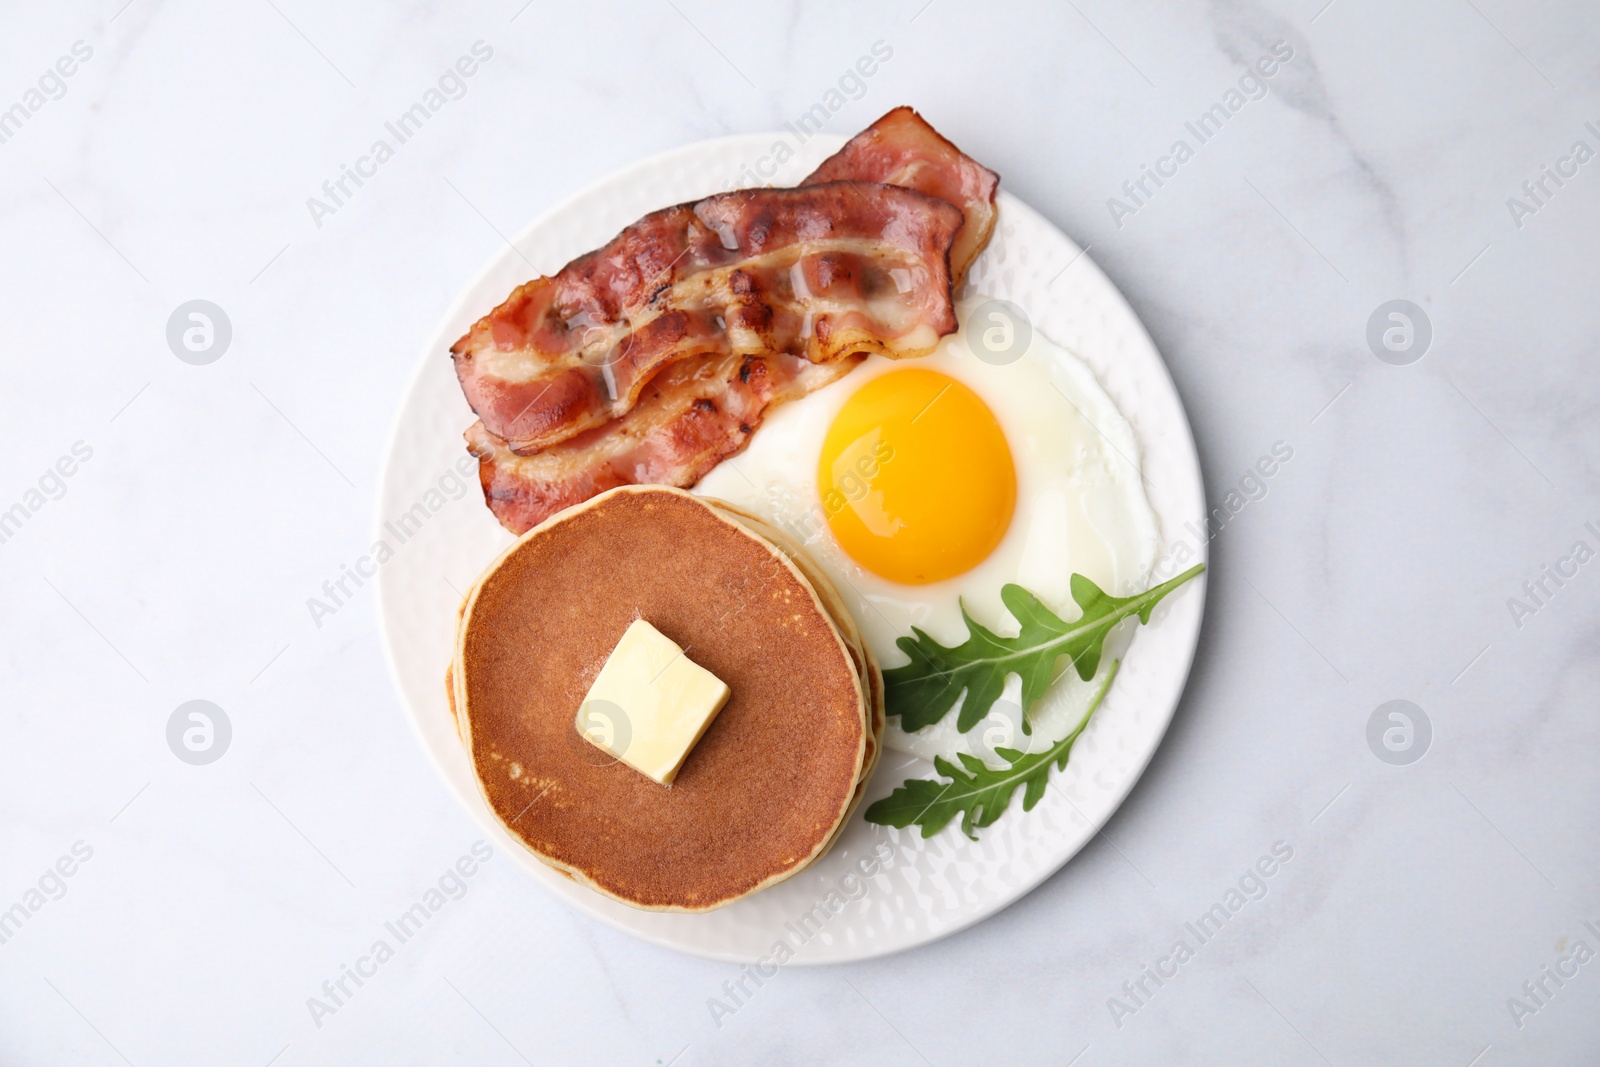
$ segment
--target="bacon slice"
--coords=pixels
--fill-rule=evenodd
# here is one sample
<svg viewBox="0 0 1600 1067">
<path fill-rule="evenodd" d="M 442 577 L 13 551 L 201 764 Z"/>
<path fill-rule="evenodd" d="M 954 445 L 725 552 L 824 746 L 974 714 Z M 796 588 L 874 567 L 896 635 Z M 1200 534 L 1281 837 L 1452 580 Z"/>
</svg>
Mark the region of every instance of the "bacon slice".
<svg viewBox="0 0 1600 1067">
<path fill-rule="evenodd" d="M 909 106 L 894 108 L 848 142 L 840 151 L 821 164 L 802 184 L 807 185 L 843 180 L 882 183 L 910 188 L 955 205 L 963 211 L 965 222 L 951 250 L 950 260 L 953 284 L 959 285 L 968 268 L 989 241 L 996 221 L 995 195 L 1000 176 L 967 156 L 941 135 Z"/>
<path fill-rule="evenodd" d="M 864 351 L 904 357 L 925 354 L 957 326 L 951 298 L 949 250 L 964 221 L 960 208 L 912 189 L 860 181 L 836 181 L 792 189 L 761 189 L 722 194 L 648 215 L 601 249 L 576 259 L 556 274 L 523 284 L 452 347 L 459 382 L 485 428 L 519 454 L 530 454 L 625 415 L 658 370 L 684 358 L 785 353 L 819 364 Z"/>
<path fill-rule="evenodd" d="M 518 455 L 479 421 L 465 433 L 469 450 L 480 458 L 480 478 L 489 507 L 504 527 L 519 535 L 562 510 L 618 485 L 652 483 L 689 488 L 721 461 L 741 450 L 769 408 L 806 395 L 849 373 L 866 355 L 853 355 L 819 365 L 786 353 L 765 356 L 731 355 L 683 360 L 657 374 L 645 387 L 637 403 L 625 416 L 528 456 Z"/>
<path fill-rule="evenodd" d="M 895 357 L 922 355 L 956 327 L 949 296 L 993 234 L 998 176 L 963 154 L 907 106 L 890 111 L 821 165 L 797 190 L 747 190 L 655 212 L 555 275 L 524 284 L 452 348 L 463 390 L 482 420 L 466 433 L 490 508 L 505 527 L 520 534 L 557 512 L 617 485 L 655 482 L 687 488 L 744 445 L 769 410 L 842 378 L 872 351 Z"/>
</svg>

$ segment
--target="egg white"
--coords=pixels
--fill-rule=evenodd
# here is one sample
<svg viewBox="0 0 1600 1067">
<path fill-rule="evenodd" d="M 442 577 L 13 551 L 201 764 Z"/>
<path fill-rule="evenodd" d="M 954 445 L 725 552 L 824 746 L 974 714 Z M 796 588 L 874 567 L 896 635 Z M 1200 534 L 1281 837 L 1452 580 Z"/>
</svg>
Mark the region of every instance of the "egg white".
<svg viewBox="0 0 1600 1067">
<path fill-rule="evenodd" d="M 874 355 L 857 370 L 815 394 L 775 410 L 754 435 L 747 449 L 710 472 L 693 491 L 730 501 L 763 516 L 801 541 L 832 580 L 885 670 L 909 660 L 894 642 L 916 625 L 944 645 L 958 645 L 968 636 L 957 601 L 982 625 L 1002 634 L 1016 634 L 1017 626 L 999 599 L 1003 584 L 1023 585 L 1065 620 L 1080 614 L 1068 591 L 1072 573 L 1082 573 L 1116 596 L 1145 589 L 1159 548 L 1158 523 L 1141 484 L 1138 443 L 1131 427 L 1084 363 L 1034 330 L 1027 353 L 1007 366 L 984 362 L 972 353 L 962 332 L 948 337 L 927 357 L 900 363 Z M 991 408 L 1010 446 L 1017 477 L 1017 509 L 1000 545 L 975 568 L 945 581 L 917 586 L 893 583 L 863 568 L 842 550 L 827 525 L 817 489 L 818 459 L 827 430 L 845 401 L 872 378 L 911 365 L 941 372 L 971 388 Z M 1079 721 L 1105 672 L 1132 635 L 1125 621 L 1107 642 L 1098 679 L 1084 682 L 1063 660 L 1063 673 L 1030 713 L 1032 736 L 1021 733 L 1020 682 L 1014 675 L 988 716 L 965 735 L 956 730 L 956 710 L 934 724 L 910 734 L 891 716 L 884 735 L 888 747 L 930 759 L 970 752 L 997 766 L 996 747 L 1037 750 L 1063 738 Z M 960 320 L 985 297 L 962 302 Z"/>
</svg>

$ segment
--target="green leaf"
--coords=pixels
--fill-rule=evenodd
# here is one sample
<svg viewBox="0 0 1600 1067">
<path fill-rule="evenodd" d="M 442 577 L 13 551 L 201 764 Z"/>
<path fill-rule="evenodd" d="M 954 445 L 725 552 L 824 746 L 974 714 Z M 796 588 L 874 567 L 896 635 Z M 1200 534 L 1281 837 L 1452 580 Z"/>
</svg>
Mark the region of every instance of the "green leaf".
<svg viewBox="0 0 1600 1067">
<path fill-rule="evenodd" d="M 961 646 L 944 647 L 920 629 L 913 628 L 913 637 L 899 637 L 896 645 L 910 657 L 910 663 L 884 671 L 888 715 L 899 715 L 903 730 L 915 731 L 940 720 L 965 693 L 957 724 L 962 733 L 971 730 L 989 711 L 1002 692 L 1007 675 L 1017 673 L 1022 681 L 1023 733 L 1031 733 L 1027 713 L 1053 682 L 1059 656 L 1069 656 L 1082 679 L 1091 680 L 1098 669 L 1106 636 L 1118 622 L 1133 614 L 1146 624 L 1154 607 L 1164 596 L 1206 569 L 1201 563 L 1166 582 L 1126 599 L 1110 596 L 1081 574 L 1073 574 L 1069 589 L 1082 614 L 1074 622 L 1064 622 L 1023 587 L 1009 583 L 1002 588 L 1002 602 L 1021 626 L 1017 637 L 1000 637 L 975 621 L 960 607 L 970 635 Z"/>
<path fill-rule="evenodd" d="M 992 769 L 979 758 L 961 752 L 961 768 L 940 757 L 935 759 L 936 773 L 950 780 L 910 779 L 888 796 L 872 804 L 865 812 L 867 822 L 901 828 L 916 824 L 925 839 L 940 831 L 958 814 L 962 816 L 962 831 L 975 841 L 975 830 L 994 824 L 1006 810 L 1019 786 L 1024 789 L 1023 810 L 1031 811 L 1045 794 L 1052 766 L 1065 769 L 1072 747 L 1103 700 L 1121 664 L 1115 660 L 1081 721 L 1064 739 L 1042 752 L 1027 754 L 1015 749 L 1001 748 L 995 752 L 1010 765 L 1002 769 Z"/>
</svg>

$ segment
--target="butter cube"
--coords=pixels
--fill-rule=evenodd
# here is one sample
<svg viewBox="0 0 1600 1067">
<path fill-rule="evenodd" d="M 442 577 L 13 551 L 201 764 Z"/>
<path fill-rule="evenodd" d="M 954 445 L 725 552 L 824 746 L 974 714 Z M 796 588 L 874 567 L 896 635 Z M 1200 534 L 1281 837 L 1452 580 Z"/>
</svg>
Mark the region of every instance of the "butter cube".
<svg viewBox="0 0 1600 1067">
<path fill-rule="evenodd" d="M 578 711 L 575 727 L 586 740 L 659 783 L 670 786 L 688 755 L 729 698 L 729 688 L 713 674 L 689 659 L 678 645 L 641 618 L 631 624 L 607 660 Z"/>
</svg>

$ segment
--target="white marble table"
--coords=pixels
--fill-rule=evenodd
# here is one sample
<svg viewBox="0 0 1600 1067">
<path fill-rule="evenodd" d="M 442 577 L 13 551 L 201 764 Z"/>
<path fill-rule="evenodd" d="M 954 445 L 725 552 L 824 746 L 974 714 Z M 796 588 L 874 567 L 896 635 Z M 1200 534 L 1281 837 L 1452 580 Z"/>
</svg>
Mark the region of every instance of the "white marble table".
<svg viewBox="0 0 1600 1067">
<path fill-rule="evenodd" d="M 783 5 L 706 2 L 332 5 L 280 0 L 211 4 L 112 0 L 7 11 L 0 41 L 0 142 L 1 512 L 19 503 L 1 545 L 0 908 L 23 907 L 0 951 L 0 1064 L 728 1063 L 1539 1065 L 1595 1063 L 1599 1030 L 1600 925 L 1599 565 L 1572 546 L 1600 549 L 1597 259 L 1600 163 L 1573 158 L 1574 141 L 1600 151 L 1600 31 L 1592 4 L 1298 2 Z M 1238 507 L 1213 539 L 1209 611 L 1196 668 L 1164 748 L 1106 833 L 1043 887 L 996 917 L 939 944 L 858 966 L 787 970 L 719 1028 L 706 1007 L 738 969 L 639 944 L 552 901 L 502 856 L 481 863 L 426 925 L 318 1019 L 307 1006 L 478 839 L 411 736 L 387 677 L 368 588 L 314 621 L 306 603 L 366 549 L 384 439 L 422 338 L 503 239 L 560 198 L 638 157 L 707 135 L 777 129 L 814 108 L 876 42 L 893 54 L 840 97 L 827 129 L 849 133 L 898 102 L 912 102 L 1078 240 L 1126 293 L 1162 348 L 1190 411 L 1214 503 Z M 216 763 L 186 765 L 166 740 L 174 709 L 197 698 L 224 709 L 232 738 Z M 195 298 L 224 309 L 232 340 L 213 363 L 180 361 L 166 339 L 169 316 Z M 1432 335 L 1381 361 L 1367 342 L 1368 318 L 1392 299 L 1419 305 Z M 1286 861 L 1206 944 L 1186 931 L 1277 846 Z M 465 56 L 436 113 L 402 142 L 385 131 Z M 1421 708 L 1432 730 L 1425 747 L 1419 716 L 1367 730 L 1376 708 L 1398 698 Z M 1260 83 L 1243 76 L 1281 40 L 1293 54 Z M 1293 457 L 1259 484 L 1247 475 L 1280 441 Z M 1187 127 L 1219 103 L 1227 117 L 1202 138 Z"/>
</svg>

